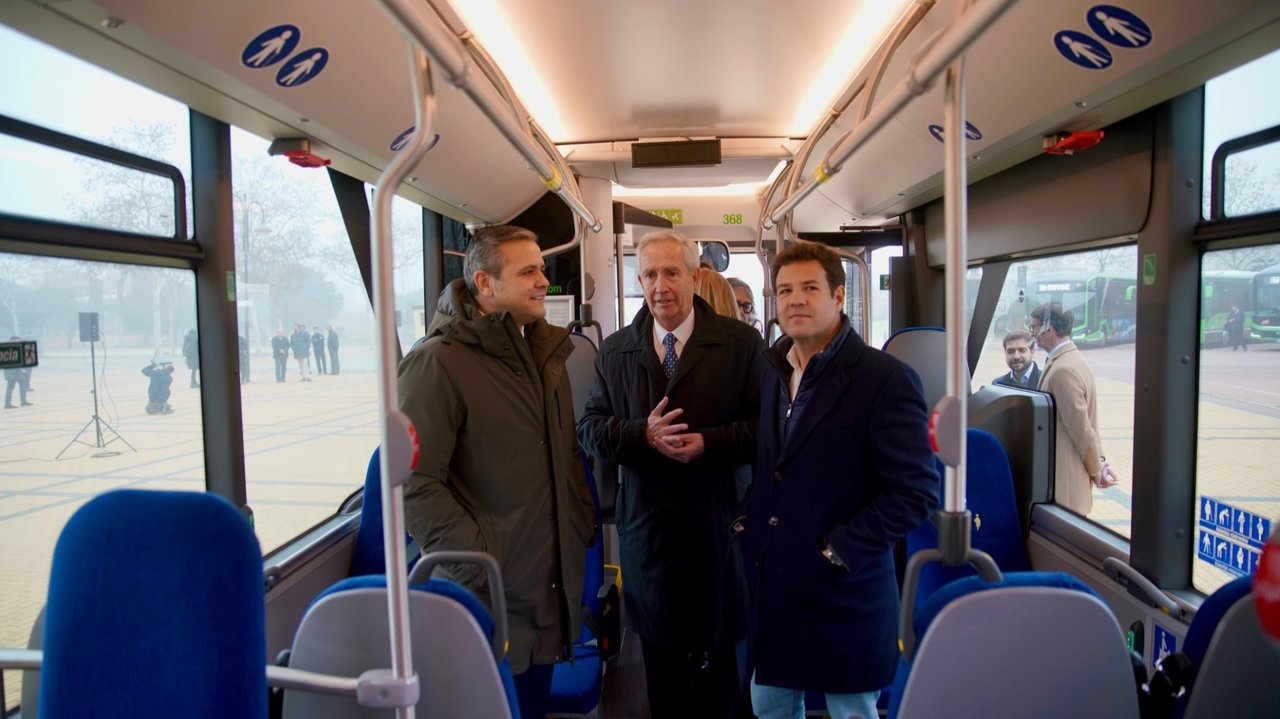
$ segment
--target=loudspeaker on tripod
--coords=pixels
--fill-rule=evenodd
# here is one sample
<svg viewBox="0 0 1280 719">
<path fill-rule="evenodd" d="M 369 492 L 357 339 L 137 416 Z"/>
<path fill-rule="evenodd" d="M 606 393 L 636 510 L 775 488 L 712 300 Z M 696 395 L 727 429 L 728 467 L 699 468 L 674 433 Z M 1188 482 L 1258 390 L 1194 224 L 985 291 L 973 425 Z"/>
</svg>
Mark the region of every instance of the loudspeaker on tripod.
<svg viewBox="0 0 1280 719">
<path fill-rule="evenodd" d="M 100 341 L 99 327 L 99 314 L 96 312 L 79 312 L 80 342 L 96 342 Z"/>
</svg>

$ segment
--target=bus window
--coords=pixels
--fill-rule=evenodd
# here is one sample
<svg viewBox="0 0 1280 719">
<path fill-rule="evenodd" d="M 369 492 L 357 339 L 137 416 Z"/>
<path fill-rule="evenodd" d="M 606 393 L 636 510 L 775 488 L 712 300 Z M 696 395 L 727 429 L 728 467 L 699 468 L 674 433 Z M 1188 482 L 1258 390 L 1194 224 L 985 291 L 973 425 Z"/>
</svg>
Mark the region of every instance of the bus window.
<svg viewBox="0 0 1280 719">
<path fill-rule="evenodd" d="M 979 267 L 975 267 L 966 269 L 965 278 L 965 328 L 967 333 L 972 324 L 973 316 L 975 311 L 977 298 L 983 273 L 983 268 Z"/>
<path fill-rule="evenodd" d="M 37 343 L 39 365 L 30 370 L 4 369 L 5 408 L 0 410 L 0 459 L 4 492 L 0 494 L 0 549 L 6 569 L 4 599 L 0 604 L 0 645 L 26 647 L 31 625 L 46 598 L 48 571 L 56 538 L 70 515 L 96 494 L 118 488 L 201 490 L 205 489 L 201 394 L 187 385 L 191 373 L 183 356 L 184 337 L 195 325 L 195 277 L 191 271 L 0 253 L 0 343 L 15 337 Z M 20 673 L 7 675 L 5 705 L 12 706 L 19 701 Z"/>
<path fill-rule="evenodd" d="M 749 321 L 759 330 L 764 317 L 764 298 L 763 290 L 769 279 L 765 277 L 763 269 L 757 256 L 753 253 L 743 253 L 739 252 L 731 254 L 728 268 L 723 274 L 728 278 L 736 278 L 744 282 L 750 289 L 751 312 L 747 313 Z"/>
<path fill-rule="evenodd" d="M 1250 324 L 1280 304 L 1280 280 L 1271 283 L 1269 277 L 1280 277 L 1280 244 L 1207 253 L 1202 264 L 1202 326 L 1223 312 L 1222 343 L 1216 334 L 1203 333 L 1199 356 L 1199 391 L 1197 415 L 1196 524 L 1192 576 L 1194 588 L 1207 595 L 1233 578 L 1255 572 L 1259 552 L 1279 517 L 1276 508 L 1280 498 L 1280 476 L 1275 473 L 1273 455 L 1280 447 L 1280 334 L 1260 334 L 1250 329 Z M 1233 307 L 1238 308 L 1241 316 L 1228 324 Z M 1236 287 L 1239 280 L 1252 280 L 1251 286 Z"/>
<path fill-rule="evenodd" d="M 1202 210 L 1202 217 L 1210 218 L 1211 176 L 1213 154 L 1222 143 L 1280 124 L 1280 104 L 1258 94 L 1258 88 L 1268 87 L 1280 70 L 1280 49 L 1211 80 L 1205 84 L 1205 105 Z M 1274 144 L 1234 155 L 1228 158 L 1224 199 L 1226 217 L 1238 216 L 1280 208 L 1280 145 Z"/>
<path fill-rule="evenodd" d="M 1088 519 L 1122 536 L 1129 537 L 1132 493 L 1132 443 L 1136 322 L 1137 253 L 1132 244 L 1011 264 L 997 303 L 997 311 L 975 372 L 974 385 L 989 383 L 1008 371 L 1003 354 L 1003 340 L 1008 331 L 1026 330 L 1029 314 L 1039 303 L 1058 302 L 1074 314 L 1072 338 L 1095 377 L 1100 438 L 1107 461 L 1119 473 L 1120 485 L 1104 490 L 1095 490 Z M 1039 368 L 1044 369 L 1045 353 L 1038 348 L 1032 355 Z"/>
<path fill-rule="evenodd" d="M 247 493 L 264 553 L 268 553 L 334 513 L 344 498 L 361 485 L 369 458 L 379 439 L 372 310 L 327 175 L 267 155 L 268 141 L 232 128 L 233 199 L 238 285 L 238 326 L 247 343 L 244 355 L 250 368 L 241 385 Z M 330 326 L 338 347 L 330 351 Z"/>
<path fill-rule="evenodd" d="M 1233 307 L 1239 307 L 1247 321 L 1252 315 L 1253 280 L 1255 272 L 1236 269 L 1206 269 L 1222 260 L 1221 252 L 1206 256 L 1205 269 L 1201 276 L 1200 339 L 1201 346 L 1225 346 L 1227 339 L 1227 319 Z"/>
<path fill-rule="evenodd" d="M 1280 342 L 1280 263 L 1258 271 L 1252 278 L 1251 311 L 1248 316 L 1247 331 L 1250 339 L 1266 343 Z M 1272 259 L 1280 259 L 1280 256 L 1273 255 Z"/>
<path fill-rule="evenodd" d="M 8 65 L 32 70 L 0 74 L 0 113 L 34 124 L 178 167 L 187 182 L 187 238 L 193 234 L 190 188 L 189 110 L 179 103 L 0 25 L 0 42 Z M 107 163 L 90 160 L 0 135 L 0 154 L 7 170 L 0 174 L 0 210 L 45 219 L 171 237 L 174 230 L 172 183 L 157 177 Z"/>
<path fill-rule="evenodd" d="M 888 287 L 889 264 L 891 259 L 902 256 L 902 246 L 879 247 L 871 251 L 869 263 L 871 272 L 871 300 L 872 304 L 870 333 L 863 338 L 869 346 L 881 348 L 890 336 L 890 323 L 891 291 Z"/>
<path fill-rule="evenodd" d="M 397 195 L 393 200 L 392 215 L 393 263 L 395 287 L 397 331 L 403 355 L 407 354 L 417 340 L 425 336 L 426 329 L 432 318 L 425 316 L 423 238 L 423 211 L 421 207 Z M 373 212 L 373 187 L 367 185 L 370 207 Z M 333 258 L 341 265 L 346 256 Z"/>
</svg>

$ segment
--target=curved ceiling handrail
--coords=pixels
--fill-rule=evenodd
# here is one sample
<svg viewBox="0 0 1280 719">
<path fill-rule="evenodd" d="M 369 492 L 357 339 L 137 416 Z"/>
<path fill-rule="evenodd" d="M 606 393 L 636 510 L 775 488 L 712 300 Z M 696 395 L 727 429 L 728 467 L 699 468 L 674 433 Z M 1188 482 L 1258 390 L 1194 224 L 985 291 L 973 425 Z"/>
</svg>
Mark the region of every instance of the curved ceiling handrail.
<svg viewBox="0 0 1280 719">
<path fill-rule="evenodd" d="M 990 0 L 980 5 L 973 7 L 938 37 L 937 41 L 916 57 L 903 79 L 890 92 L 882 102 L 855 127 L 838 140 L 808 180 L 793 193 L 764 222 L 765 229 L 772 228 L 790 213 L 820 185 L 842 169 L 845 162 L 913 99 L 929 90 L 933 82 L 1017 0 Z"/>
<path fill-rule="evenodd" d="M 581 217 L 592 231 L 599 232 L 604 226 L 573 191 L 576 185 L 559 170 L 556 161 L 551 159 L 525 131 L 524 124 L 508 111 L 511 107 L 490 83 L 472 81 L 472 68 L 484 74 L 464 45 L 438 18 L 428 15 L 425 4 L 408 0 L 378 0 L 404 33 L 433 57 L 445 78 L 469 97 L 536 172 L 549 190 L 557 194 L 574 213 Z"/>
</svg>

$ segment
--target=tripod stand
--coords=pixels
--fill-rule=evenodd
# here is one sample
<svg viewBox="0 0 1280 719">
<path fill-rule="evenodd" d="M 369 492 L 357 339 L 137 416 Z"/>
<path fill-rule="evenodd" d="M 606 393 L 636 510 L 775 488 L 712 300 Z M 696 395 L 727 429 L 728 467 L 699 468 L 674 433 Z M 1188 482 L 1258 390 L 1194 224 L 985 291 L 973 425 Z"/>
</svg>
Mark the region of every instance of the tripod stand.
<svg viewBox="0 0 1280 719">
<path fill-rule="evenodd" d="M 93 386 L 92 393 L 94 400 L 94 411 L 92 417 L 63 450 L 59 452 L 55 459 L 59 459 L 72 445 L 77 443 L 96 448 L 104 448 L 109 444 L 117 440 L 123 442 L 131 451 L 138 451 L 129 443 L 107 422 L 99 416 L 98 390 L 97 385 L 95 343 L 91 338 L 90 342 L 91 356 L 91 374 Z M 95 428 L 95 442 L 91 443 L 80 439 L 91 427 Z M 114 437 L 104 441 L 104 429 Z M 119 453 L 99 453 L 92 456 L 111 456 Z"/>
</svg>

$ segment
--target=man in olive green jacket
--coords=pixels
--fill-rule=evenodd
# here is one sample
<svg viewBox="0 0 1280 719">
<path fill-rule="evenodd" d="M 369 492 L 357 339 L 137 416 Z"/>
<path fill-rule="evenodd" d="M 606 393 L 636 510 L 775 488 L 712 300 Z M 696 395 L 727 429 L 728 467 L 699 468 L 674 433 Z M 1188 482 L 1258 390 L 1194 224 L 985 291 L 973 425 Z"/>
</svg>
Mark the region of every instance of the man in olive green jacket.
<svg viewBox="0 0 1280 719">
<path fill-rule="evenodd" d="M 510 642 L 508 652 L 523 716 L 543 717 L 554 663 L 564 659 L 578 632 L 586 549 L 594 530 L 594 511 L 575 436 L 573 400 L 564 362 L 573 349 L 567 330 L 546 323 L 544 299 L 549 284 L 535 235 L 519 227 L 482 228 L 470 242 L 464 261 L 464 277 L 446 287 L 424 341 L 404 359 L 399 368 L 400 404 L 416 428 L 421 448 L 416 469 L 404 495 L 407 529 L 424 550 L 481 550 L 495 556 L 503 572 Z M 487 586 L 482 572 L 473 566 L 443 565 L 436 574 L 460 582 L 487 600 Z"/>
</svg>

